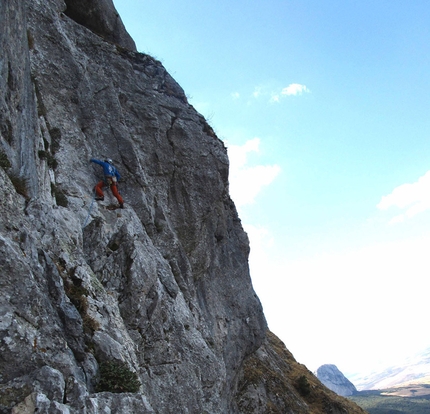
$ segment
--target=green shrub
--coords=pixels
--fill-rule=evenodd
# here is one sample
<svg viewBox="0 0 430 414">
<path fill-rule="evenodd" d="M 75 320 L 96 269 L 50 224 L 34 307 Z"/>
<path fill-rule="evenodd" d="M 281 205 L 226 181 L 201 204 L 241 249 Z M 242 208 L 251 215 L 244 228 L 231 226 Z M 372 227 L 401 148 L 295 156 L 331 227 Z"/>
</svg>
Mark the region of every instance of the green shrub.
<svg viewBox="0 0 430 414">
<path fill-rule="evenodd" d="M 26 179 L 15 174 L 9 174 L 9 177 L 17 193 L 23 196 L 28 199 L 29 198 L 27 185 L 28 185 L 27 179 Z"/>
<path fill-rule="evenodd" d="M 63 192 L 59 191 L 57 191 L 55 195 L 57 205 L 64 207 L 68 207 L 68 200 L 66 196 Z"/>
<path fill-rule="evenodd" d="M 129 392 L 133 393 L 138 392 L 141 384 L 136 373 L 131 371 L 128 367 L 126 363 L 117 361 L 101 362 L 99 368 L 99 379 L 96 388 L 97 393 L 105 391 L 115 393 L 122 393 Z"/>
<path fill-rule="evenodd" d="M 68 200 L 64 192 L 53 184 L 52 182 L 51 185 L 51 193 L 54 198 L 55 198 L 57 206 L 68 207 Z"/>
<path fill-rule="evenodd" d="M 45 159 L 47 162 L 48 166 L 52 169 L 56 169 L 57 165 L 58 167 L 58 162 L 55 158 L 55 157 L 51 155 L 48 151 L 43 150 L 39 150 L 38 153 L 40 159 Z"/>
<path fill-rule="evenodd" d="M 8 170 L 11 166 L 11 164 L 6 154 L 2 151 L 0 151 L 0 167 L 1 167 L 6 170 L 7 168 Z"/>
<path fill-rule="evenodd" d="M 4 139 L 11 145 L 12 145 L 14 136 L 12 122 L 8 119 L 4 119 L 0 124 L 0 132 Z"/>
<path fill-rule="evenodd" d="M 311 388 L 308 380 L 305 375 L 303 375 L 299 377 L 295 384 L 295 386 L 298 391 L 302 396 L 306 396 L 310 394 L 311 390 Z"/>
<path fill-rule="evenodd" d="M 55 154 L 60 148 L 60 143 L 62 134 L 60 129 L 55 127 L 48 130 L 51 137 L 51 150 L 52 154 Z"/>
</svg>

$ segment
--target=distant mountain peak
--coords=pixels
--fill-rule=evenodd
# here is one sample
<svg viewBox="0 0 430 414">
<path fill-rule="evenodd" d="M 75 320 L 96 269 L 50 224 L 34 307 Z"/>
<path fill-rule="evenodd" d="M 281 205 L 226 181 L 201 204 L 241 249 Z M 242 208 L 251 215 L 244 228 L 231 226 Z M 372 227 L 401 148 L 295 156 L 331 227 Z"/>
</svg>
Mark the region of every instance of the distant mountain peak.
<svg viewBox="0 0 430 414">
<path fill-rule="evenodd" d="M 341 396 L 348 396 L 356 394 L 357 390 L 353 383 L 347 379 L 339 369 L 335 365 L 331 364 L 325 364 L 318 368 L 315 374 L 320 381 L 328 388 L 336 393 Z"/>
<path fill-rule="evenodd" d="M 354 376 L 354 382 L 356 383 L 359 390 L 374 390 L 385 389 L 393 387 L 403 386 L 408 383 L 419 384 L 427 383 L 428 379 L 426 378 L 430 377 L 430 348 L 427 348 L 405 359 L 400 359 L 397 363 L 375 371 L 369 374 L 360 376 L 358 375 Z"/>
</svg>

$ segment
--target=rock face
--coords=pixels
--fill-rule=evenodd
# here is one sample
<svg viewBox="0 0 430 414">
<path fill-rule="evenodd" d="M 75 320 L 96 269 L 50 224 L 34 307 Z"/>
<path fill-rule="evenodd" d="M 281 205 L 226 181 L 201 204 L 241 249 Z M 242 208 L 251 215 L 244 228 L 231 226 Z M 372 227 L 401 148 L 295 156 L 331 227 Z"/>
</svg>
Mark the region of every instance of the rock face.
<svg viewBox="0 0 430 414">
<path fill-rule="evenodd" d="M 325 364 L 318 368 L 316 372 L 317 378 L 327 387 L 336 393 L 341 396 L 349 396 L 353 395 L 357 393 L 357 389 L 342 373 L 335 365 L 329 364 Z"/>
<path fill-rule="evenodd" d="M 250 413 L 265 410 L 243 411 L 258 395 L 260 407 L 277 406 L 275 394 L 256 394 L 243 367 L 272 348 L 266 337 L 266 323 L 259 300 L 253 291 L 248 266 L 249 243 L 228 191 L 228 161 L 226 149 L 202 116 L 189 104 L 182 89 L 156 59 L 137 52 L 110 0 L 1 0 L 0 5 L 0 181 L 2 190 L 0 224 L 0 413 Z M 119 188 L 125 201 L 125 210 L 110 210 L 105 208 L 116 201 L 107 190 L 104 203 L 93 201 L 92 188 L 100 180 L 101 168 L 89 162 L 90 157 L 112 158 L 122 177 Z M 297 403 L 306 412 L 308 405 L 292 387 Z"/>
<path fill-rule="evenodd" d="M 93 31 L 107 40 L 115 43 L 125 48 L 136 51 L 136 47 L 134 42 L 127 32 L 120 18 L 113 5 L 112 0 L 65 0 L 66 6 L 64 13 L 78 23 Z"/>
</svg>

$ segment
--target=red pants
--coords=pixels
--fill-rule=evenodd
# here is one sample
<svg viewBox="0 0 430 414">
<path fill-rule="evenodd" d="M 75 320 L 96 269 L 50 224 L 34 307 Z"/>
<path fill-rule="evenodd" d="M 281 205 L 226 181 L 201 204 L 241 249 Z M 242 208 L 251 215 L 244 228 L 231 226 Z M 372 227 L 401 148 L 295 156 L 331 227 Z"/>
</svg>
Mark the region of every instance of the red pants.
<svg viewBox="0 0 430 414">
<path fill-rule="evenodd" d="M 119 193 L 115 182 L 111 182 L 113 183 L 108 183 L 111 189 L 112 193 L 116 198 L 118 200 L 119 204 L 123 204 L 123 199 Z M 100 181 L 95 187 L 96 195 L 100 197 L 104 197 L 103 188 L 105 186 L 105 182 L 104 181 Z"/>
</svg>

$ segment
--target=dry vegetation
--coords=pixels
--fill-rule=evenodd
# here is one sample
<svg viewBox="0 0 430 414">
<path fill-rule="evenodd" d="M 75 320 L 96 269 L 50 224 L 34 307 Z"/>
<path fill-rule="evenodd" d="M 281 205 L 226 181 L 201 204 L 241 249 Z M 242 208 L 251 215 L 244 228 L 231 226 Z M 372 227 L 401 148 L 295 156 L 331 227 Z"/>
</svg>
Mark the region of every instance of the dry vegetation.
<svg viewBox="0 0 430 414">
<path fill-rule="evenodd" d="M 273 333 L 268 332 L 265 344 L 244 363 L 242 378 L 239 383 L 239 406 L 242 412 L 255 413 L 259 412 L 270 413 L 283 413 L 292 411 L 297 414 L 305 413 L 320 414 L 330 413 L 361 414 L 366 412 L 348 399 L 339 396 L 327 388 L 303 365 L 298 363 L 282 342 Z M 260 396 L 258 400 L 259 408 L 254 400 L 253 405 L 246 398 L 248 390 L 251 396 L 251 390 L 258 390 Z"/>
</svg>

